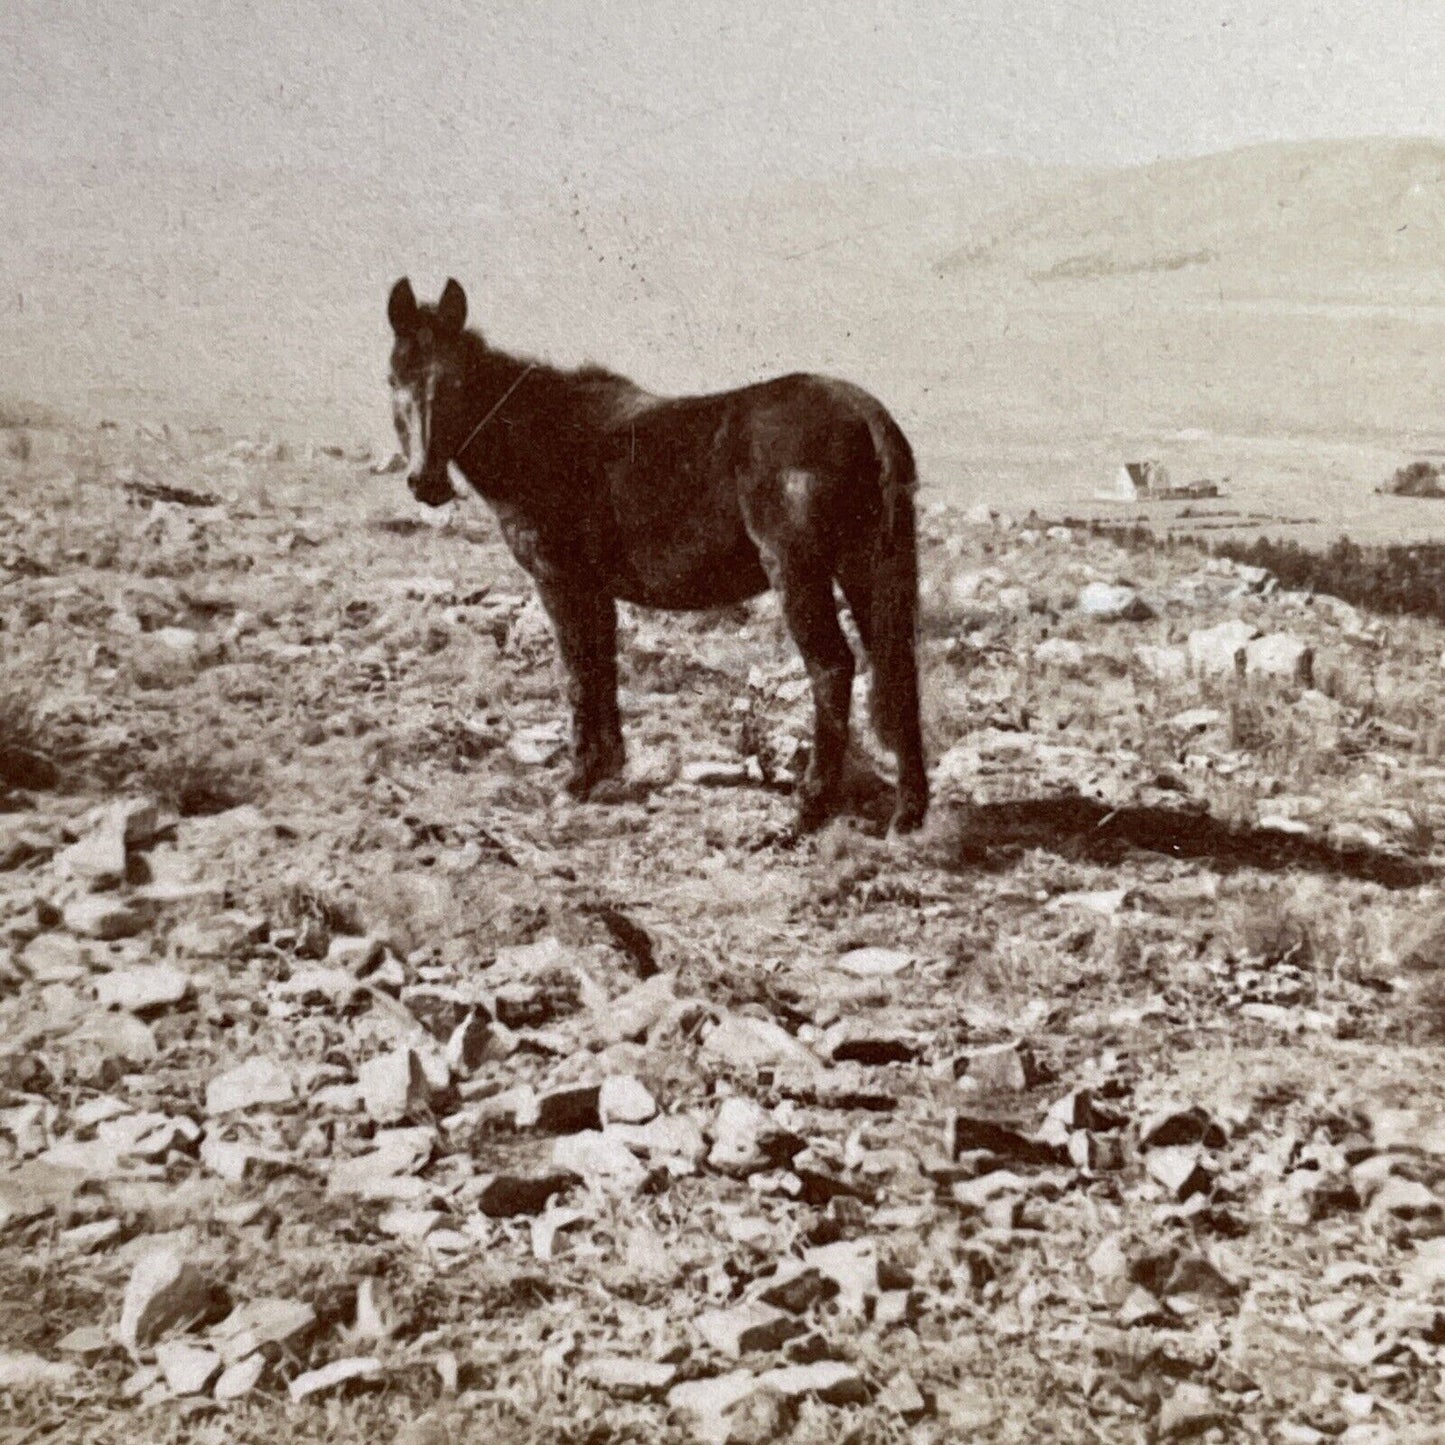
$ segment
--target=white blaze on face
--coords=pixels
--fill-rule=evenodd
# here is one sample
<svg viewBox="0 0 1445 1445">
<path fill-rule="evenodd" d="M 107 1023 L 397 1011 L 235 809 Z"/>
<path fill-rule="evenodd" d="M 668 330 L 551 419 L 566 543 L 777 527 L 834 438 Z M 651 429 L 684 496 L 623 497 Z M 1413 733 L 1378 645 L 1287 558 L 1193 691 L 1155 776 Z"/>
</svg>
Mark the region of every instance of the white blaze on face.
<svg viewBox="0 0 1445 1445">
<path fill-rule="evenodd" d="M 418 385 L 396 385 L 393 401 L 396 428 L 406 462 L 408 476 L 419 477 L 425 473 L 430 452 L 435 379 L 429 371 Z"/>
</svg>

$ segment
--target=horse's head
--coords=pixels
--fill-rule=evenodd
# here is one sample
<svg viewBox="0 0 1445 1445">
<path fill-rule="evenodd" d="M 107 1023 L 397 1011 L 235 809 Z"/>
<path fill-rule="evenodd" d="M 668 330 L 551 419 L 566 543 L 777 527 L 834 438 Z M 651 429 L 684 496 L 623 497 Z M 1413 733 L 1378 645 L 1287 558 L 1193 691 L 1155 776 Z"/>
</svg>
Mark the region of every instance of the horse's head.
<svg viewBox="0 0 1445 1445">
<path fill-rule="evenodd" d="M 462 427 L 464 368 L 463 340 L 467 309 L 466 293 L 454 279 L 448 279 L 437 305 L 418 304 L 409 280 L 404 277 L 393 286 L 388 303 L 388 316 L 395 338 L 389 364 L 395 424 L 406 461 L 407 485 L 416 499 L 434 508 L 453 500 L 457 495 L 447 469 L 464 442 Z"/>
</svg>

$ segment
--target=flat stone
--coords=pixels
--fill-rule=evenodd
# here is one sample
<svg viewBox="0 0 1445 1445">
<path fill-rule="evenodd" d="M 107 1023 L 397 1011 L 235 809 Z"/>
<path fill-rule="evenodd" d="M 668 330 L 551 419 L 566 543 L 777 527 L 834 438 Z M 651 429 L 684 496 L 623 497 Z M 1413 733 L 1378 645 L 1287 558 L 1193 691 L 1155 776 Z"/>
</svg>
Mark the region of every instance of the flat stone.
<svg viewBox="0 0 1445 1445">
<path fill-rule="evenodd" d="M 658 1114 L 658 1105 L 652 1094 L 641 1081 L 630 1075 L 608 1077 L 604 1080 L 599 1091 L 598 1110 L 602 1123 L 646 1124 Z"/>
<path fill-rule="evenodd" d="M 840 1304 L 856 1315 L 862 1313 L 866 1299 L 877 1296 L 880 1291 L 878 1246 L 874 1240 L 864 1238 L 808 1248 L 803 1255 L 804 1263 L 838 1285 Z"/>
<path fill-rule="evenodd" d="M 18 957 L 22 967 L 35 983 L 71 983 L 88 975 L 90 967 L 90 950 L 68 934 L 56 932 L 46 932 L 38 935 L 21 949 Z"/>
<path fill-rule="evenodd" d="M 172 950 L 179 956 L 206 959 L 225 959 L 243 956 L 265 931 L 265 920 L 231 910 L 205 919 L 184 920 L 174 928 L 170 937 Z"/>
<path fill-rule="evenodd" d="M 868 1403 L 869 1391 L 861 1375 L 854 1366 L 835 1360 L 823 1360 L 815 1363 L 784 1366 L 764 1372 L 757 1377 L 758 1388 L 776 1391 L 787 1399 L 815 1396 L 828 1404 L 840 1406 Z"/>
<path fill-rule="evenodd" d="M 211 1350 L 177 1341 L 168 1341 L 157 1345 L 155 1353 L 156 1362 L 170 1390 L 178 1395 L 200 1394 L 222 1370 L 221 1356 Z"/>
<path fill-rule="evenodd" d="M 602 1041 L 608 1043 L 643 1040 L 661 1020 L 667 1017 L 678 1004 L 674 976 L 670 974 L 657 974 L 620 995 L 595 1014 L 594 1031 Z"/>
<path fill-rule="evenodd" d="M 919 1389 L 912 1375 L 906 1371 L 900 1371 L 889 1379 L 877 1396 L 876 1403 L 882 1410 L 907 1418 L 911 1418 L 922 1415 L 927 1408 L 927 1401 Z"/>
<path fill-rule="evenodd" d="M 579 1176 L 588 1183 L 610 1193 L 631 1193 L 642 1187 L 648 1176 L 648 1171 L 639 1161 L 626 1142 L 610 1130 L 565 1134 L 555 1141 L 551 1162 L 559 1169 Z"/>
<path fill-rule="evenodd" d="M 1424 1183 L 1393 1174 L 1384 1181 L 1370 1202 L 1369 1213 L 1376 1217 L 1387 1215 L 1403 1219 L 1438 1218 L 1445 1210 L 1439 1198 Z"/>
<path fill-rule="evenodd" d="M 871 979 L 893 977 L 913 964 L 914 956 L 907 951 L 877 946 L 869 946 L 851 950 L 838 957 L 831 966 L 856 978 Z"/>
<path fill-rule="evenodd" d="M 807 1069 L 817 1069 L 819 1061 L 811 1051 L 780 1026 L 770 1021 L 747 1015 L 730 1013 L 723 1016 L 702 1041 L 702 1055 L 742 1072 L 785 1065 Z"/>
<path fill-rule="evenodd" d="M 1191 667 L 1198 674 L 1208 676 L 1227 676 L 1242 672 L 1244 667 L 1244 651 L 1248 643 L 1258 636 L 1258 629 L 1239 619 L 1230 619 L 1215 626 L 1190 632 L 1186 640 L 1186 650 Z"/>
<path fill-rule="evenodd" d="M 238 1112 L 260 1107 L 276 1107 L 292 1102 L 296 1094 L 288 1073 L 276 1060 L 263 1056 L 256 1056 L 212 1079 L 207 1086 L 205 1111 L 210 1115 Z"/>
<path fill-rule="evenodd" d="M 675 1379 L 677 1367 L 671 1364 L 621 1356 L 604 1356 L 584 1361 L 578 1365 L 574 1375 L 580 1380 L 626 1398 L 642 1398 L 665 1391 Z"/>
<path fill-rule="evenodd" d="M 135 1264 L 124 1294 L 118 1336 L 121 1343 L 133 1351 L 148 1345 L 170 1330 L 183 1324 L 202 1321 L 216 1311 L 225 1294 L 194 1265 L 188 1262 L 179 1251 L 166 1247 L 146 1253 Z"/>
<path fill-rule="evenodd" d="M 793 1316 L 760 1301 L 750 1301 L 730 1308 L 708 1311 L 694 1319 L 694 1326 L 705 1341 L 714 1349 L 733 1358 L 756 1351 L 774 1350 L 806 1331 L 807 1326 Z"/>
<path fill-rule="evenodd" d="M 355 1381 L 376 1379 L 382 1373 L 382 1364 L 378 1359 L 371 1357 L 353 1357 L 335 1361 L 323 1367 L 297 1375 L 288 1385 L 288 1393 L 294 1403 Z"/>
<path fill-rule="evenodd" d="M 1172 1393 L 1161 1402 L 1157 1424 L 1160 1439 L 1181 1439 L 1200 1434 L 1224 1417 L 1221 1409 L 1210 1392 L 1202 1386 L 1186 1381 L 1176 1386 Z"/>
<path fill-rule="evenodd" d="M 1042 666 L 1059 668 L 1067 671 L 1083 667 L 1086 655 L 1084 647 L 1080 643 L 1067 639 L 1053 637 L 1044 640 L 1035 647 L 1032 654 L 1035 662 Z"/>
<path fill-rule="evenodd" d="M 487 1217 L 502 1218 L 540 1214 L 553 1197 L 568 1190 L 578 1182 L 578 1175 L 559 1171 L 542 1175 L 498 1174 L 489 1181 L 478 1196 L 478 1207 Z"/>
<path fill-rule="evenodd" d="M 1190 1145 L 1151 1149 L 1144 1157 L 1148 1173 L 1178 1200 L 1183 1201 L 1194 1194 L 1208 1191 L 1212 1183 L 1212 1174 L 1203 1161 L 1197 1148 Z"/>
<path fill-rule="evenodd" d="M 781 1128 L 767 1111 L 750 1099 L 735 1096 L 723 1100 L 712 1130 L 713 1144 L 708 1156 L 708 1164 L 721 1172 L 741 1176 L 786 1165 L 802 1146 L 802 1141 Z"/>
<path fill-rule="evenodd" d="M 63 924 L 70 932 L 79 936 L 106 941 L 115 941 L 139 935 L 146 927 L 148 921 L 145 911 L 118 897 L 102 895 L 88 895 L 68 902 L 62 911 Z"/>
<path fill-rule="evenodd" d="M 257 1386 L 266 1367 L 265 1357 L 259 1353 L 240 1360 L 226 1368 L 216 1380 L 212 1393 L 216 1400 L 223 1403 L 244 1398 Z"/>
<path fill-rule="evenodd" d="M 424 1114 L 429 1109 L 431 1089 L 420 1058 L 413 1049 L 399 1049 L 368 1059 L 357 1069 L 357 1082 L 365 1112 L 378 1124 L 389 1125 Z"/>
<path fill-rule="evenodd" d="M 66 1389 L 73 1384 L 79 1372 L 78 1367 L 73 1362 L 51 1362 L 34 1353 L 21 1351 L 0 1351 L 0 1391 L 57 1390 Z"/>
<path fill-rule="evenodd" d="M 87 1356 L 105 1353 L 112 1348 L 114 1343 L 108 1331 L 99 1325 L 80 1326 L 69 1332 L 56 1342 L 56 1348 L 65 1353 Z"/>
<path fill-rule="evenodd" d="M 118 887 L 125 879 L 127 858 L 124 831 L 124 819 L 113 811 L 104 815 L 78 840 L 55 855 L 54 863 L 59 877 L 78 880 L 95 889 Z"/>
<path fill-rule="evenodd" d="M 334 1194 L 354 1193 L 371 1198 L 416 1198 L 430 1192 L 430 1187 L 417 1182 L 419 1188 L 390 1188 L 391 1181 L 412 1175 L 429 1161 L 435 1149 L 437 1137 L 436 1130 L 428 1125 L 411 1127 L 379 1130 L 373 1138 L 371 1149 L 351 1158 L 333 1161 L 328 1176 L 328 1191 Z"/>
<path fill-rule="evenodd" d="M 314 1308 L 304 1301 L 273 1297 L 262 1297 L 242 1303 L 210 1331 L 210 1337 L 226 1366 L 234 1365 L 269 1345 L 289 1345 L 311 1329 L 317 1318 Z"/>
<path fill-rule="evenodd" d="M 1144 672 L 1159 681 L 1180 681 L 1188 675 L 1190 658 L 1184 648 L 1144 644 L 1135 648 L 1134 655 L 1136 661 Z"/>
<path fill-rule="evenodd" d="M 600 1111 L 600 1088 L 597 1084 L 564 1088 L 547 1094 L 538 1099 L 536 1116 L 532 1125 L 538 1132 L 562 1135 L 600 1129 L 602 1122 Z"/>
<path fill-rule="evenodd" d="M 1029 1086 L 1023 1052 L 1017 1044 L 1006 1043 L 986 1047 L 968 1054 L 966 1076 L 984 1092 L 1015 1093 L 1024 1091 Z"/>
<path fill-rule="evenodd" d="M 729 1414 L 757 1392 L 756 1377 L 748 1370 L 737 1370 L 720 1376 L 689 1381 L 673 1386 L 667 1393 L 667 1405 L 673 1410 L 693 1417 L 696 1439 L 710 1445 L 738 1445 Z M 773 1434 L 753 1437 L 760 1442 L 777 1437 Z"/>
<path fill-rule="evenodd" d="M 607 1126 L 612 1134 L 649 1162 L 666 1164 L 673 1173 L 690 1172 L 707 1157 L 708 1145 L 701 1129 L 695 1121 L 686 1115 L 660 1115 L 643 1125 L 615 1124 Z"/>
<path fill-rule="evenodd" d="M 1281 679 L 1305 687 L 1313 686 L 1314 654 L 1313 646 L 1288 633 L 1274 633 L 1249 641 L 1244 647 L 1244 669 L 1246 677 L 1264 677 Z"/>
<path fill-rule="evenodd" d="M 177 969 L 166 965 L 148 965 L 140 967 L 117 969 L 98 977 L 95 984 L 97 1000 L 102 1007 L 122 1009 L 139 1013 L 180 1003 L 190 991 L 191 981 L 188 975 Z"/>
<path fill-rule="evenodd" d="M 753 779 L 746 762 L 722 760 L 686 762 L 680 769 L 679 778 L 684 783 L 696 786 L 719 787 L 737 787 L 746 785 Z"/>
<path fill-rule="evenodd" d="M 1081 588 L 1076 599 L 1076 609 L 1085 616 L 1104 621 L 1122 620 L 1141 621 L 1153 617 L 1154 612 L 1135 589 L 1126 585 L 1092 582 Z"/>
</svg>

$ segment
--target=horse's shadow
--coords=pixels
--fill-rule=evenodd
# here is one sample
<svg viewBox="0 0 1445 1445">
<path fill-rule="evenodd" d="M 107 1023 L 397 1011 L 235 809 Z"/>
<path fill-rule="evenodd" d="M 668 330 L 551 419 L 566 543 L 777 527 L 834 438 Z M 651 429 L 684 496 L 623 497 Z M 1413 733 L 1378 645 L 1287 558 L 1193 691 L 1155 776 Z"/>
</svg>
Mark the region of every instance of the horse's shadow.
<svg viewBox="0 0 1445 1445">
<path fill-rule="evenodd" d="M 1441 870 L 1427 860 L 1400 851 L 1360 844 L 1341 846 L 1316 837 L 1225 822 L 1200 809 L 1135 805 L 1116 807 L 1082 796 L 1019 799 L 942 807 L 934 835 L 940 842 L 941 861 L 953 871 L 996 872 L 1012 866 L 1025 851 L 1039 849 L 1075 861 L 1114 866 L 1141 852 L 1199 861 L 1225 872 L 1249 869 L 1323 873 L 1377 884 L 1392 889 L 1415 887 L 1437 880 Z"/>
</svg>

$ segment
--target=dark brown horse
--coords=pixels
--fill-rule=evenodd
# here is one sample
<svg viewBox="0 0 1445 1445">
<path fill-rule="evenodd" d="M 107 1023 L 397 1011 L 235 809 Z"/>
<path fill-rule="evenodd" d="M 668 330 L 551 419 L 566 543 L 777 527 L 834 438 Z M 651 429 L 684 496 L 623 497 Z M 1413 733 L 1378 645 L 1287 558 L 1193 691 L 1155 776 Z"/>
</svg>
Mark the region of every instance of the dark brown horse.
<svg viewBox="0 0 1445 1445">
<path fill-rule="evenodd" d="M 599 367 L 567 372 L 496 351 L 467 326 L 463 288 L 449 279 L 437 305 L 420 305 L 405 278 L 391 291 L 387 314 L 395 335 L 390 380 L 410 491 L 421 502 L 437 507 L 455 498 L 449 463 L 493 507 L 511 552 L 535 581 L 556 633 L 571 704 L 573 769 L 567 788 L 579 798 L 624 767 L 617 696 L 616 601 L 670 610 L 726 607 L 773 587 L 811 680 L 815 706 L 815 741 L 800 792 L 799 828 L 813 829 L 835 809 L 847 743 L 854 657 L 838 621 L 833 582 L 841 588 L 873 667 L 871 718 L 899 764 L 893 828 L 911 831 L 925 818 L 928 794 L 920 730 L 915 640 L 917 577 L 914 507 L 915 463 L 907 440 L 881 403 L 852 384 L 799 373 L 711 396 L 660 398 Z"/>
</svg>

